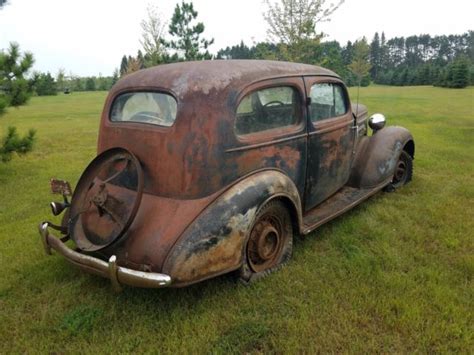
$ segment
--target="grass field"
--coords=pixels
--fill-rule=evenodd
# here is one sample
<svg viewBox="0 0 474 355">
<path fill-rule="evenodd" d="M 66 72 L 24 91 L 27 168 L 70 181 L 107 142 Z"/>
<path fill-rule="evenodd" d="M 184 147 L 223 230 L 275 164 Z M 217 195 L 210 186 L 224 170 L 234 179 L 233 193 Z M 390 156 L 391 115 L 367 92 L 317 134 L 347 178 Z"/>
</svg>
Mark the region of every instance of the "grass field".
<svg viewBox="0 0 474 355">
<path fill-rule="evenodd" d="M 131 352 L 227 353 L 400 352 L 474 352 L 474 88 L 451 90 L 427 87 L 388 88 L 375 86 L 361 89 L 361 102 L 368 105 L 370 112 L 380 111 L 386 114 L 389 124 L 400 124 L 411 130 L 416 142 L 415 176 L 413 182 L 394 194 L 381 193 L 345 215 L 322 227 L 307 238 L 297 238 L 292 261 L 280 271 L 249 287 L 236 283 L 233 278 L 226 276 L 183 289 L 144 290 L 128 288 L 118 296 L 112 292 L 109 282 L 80 272 L 57 255 L 45 257 L 37 231 L 37 224 L 50 216 L 48 204 L 52 198 L 49 192 L 49 178 L 55 176 L 75 182 L 86 165 L 95 155 L 99 115 L 106 93 L 77 93 L 53 97 L 33 98 L 28 106 L 11 110 L 0 119 L 0 137 L 9 125 L 15 125 L 21 133 L 35 127 L 38 137 L 34 152 L 0 166 L 0 353 Z"/>
</svg>

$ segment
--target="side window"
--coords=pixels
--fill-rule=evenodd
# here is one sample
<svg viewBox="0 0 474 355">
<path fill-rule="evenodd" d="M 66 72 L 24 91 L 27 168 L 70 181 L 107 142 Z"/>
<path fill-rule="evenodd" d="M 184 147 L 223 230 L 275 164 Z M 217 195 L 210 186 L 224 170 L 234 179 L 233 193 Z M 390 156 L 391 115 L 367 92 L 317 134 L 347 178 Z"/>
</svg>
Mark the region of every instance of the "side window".
<svg viewBox="0 0 474 355">
<path fill-rule="evenodd" d="M 295 88 L 288 86 L 279 86 L 255 91 L 245 96 L 240 103 L 237 109 L 235 125 L 235 130 L 238 135 L 244 135 L 280 128 L 296 125 L 300 122 L 301 108 L 301 101 L 299 93 Z"/>
<path fill-rule="evenodd" d="M 347 103 L 343 88 L 340 84 L 326 83 L 319 83 L 312 86 L 310 94 L 311 100 L 311 104 L 310 113 L 312 122 L 323 120 L 329 118 L 341 116 L 347 113 Z"/>
</svg>

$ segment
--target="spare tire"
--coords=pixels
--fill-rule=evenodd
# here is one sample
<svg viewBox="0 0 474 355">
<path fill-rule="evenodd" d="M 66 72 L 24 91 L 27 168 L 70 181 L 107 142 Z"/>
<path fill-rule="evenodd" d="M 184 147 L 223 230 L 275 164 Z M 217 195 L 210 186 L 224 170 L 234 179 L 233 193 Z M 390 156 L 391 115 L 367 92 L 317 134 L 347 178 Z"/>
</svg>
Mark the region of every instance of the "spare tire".
<svg viewBox="0 0 474 355">
<path fill-rule="evenodd" d="M 80 178 L 75 190 L 71 201 L 70 214 L 68 225 L 69 234 L 79 249 L 90 252 L 103 249 L 122 238 L 132 223 L 138 211 L 142 197 L 144 184 L 142 168 L 138 159 L 128 150 L 121 148 L 113 148 L 98 155 L 87 167 Z"/>
</svg>

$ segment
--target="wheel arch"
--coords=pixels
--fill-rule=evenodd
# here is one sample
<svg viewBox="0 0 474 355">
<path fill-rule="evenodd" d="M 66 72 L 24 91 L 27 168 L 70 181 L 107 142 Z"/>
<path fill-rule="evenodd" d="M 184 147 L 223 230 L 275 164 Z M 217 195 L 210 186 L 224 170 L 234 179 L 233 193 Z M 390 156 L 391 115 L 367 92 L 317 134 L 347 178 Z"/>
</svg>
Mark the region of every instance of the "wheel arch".
<svg viewBox="0 0 474 355">
<path fill-rule="evenodd" d="M 413 139 L 411 139 L 407 141 L 403 148 L 403 150 L 407 152 L 411 157 L 413 159 L 415 159 L 415 144 Z"/>
<path fill-rule="evenodd" d="M 390 126 L 376 132 L 373 136 L 362 138 L 358 144 L 350 178 L 348 184 L 349 186 L 359 188 L 372 188 L 381 184 L 393 175 L 396 163 L 402 151 L 405 150 L 413 159 L 415 152 L 415 147 L 414 140 L 411 134 L 407 129 L 397 126 Z"/>
<path fill-rule="evenodd" d="M 163 271 L 173 278 L 175 287 L 184 286 L 226 273 L 237 269 L 242 265 L 245 245 L 251 227 L 260 208 L 270 201 L 276 199 L 280 199 L 288 210 L 292 221 L 293 230 L 299 232 L 302 219 L 302 210 L 301 199 L 294 183 L 284 172 L 276 169 L 264 169 L 243 178 L 227 189 L 199 215 L 197 219 L 185 230 L 169 253 L 163 265 Z"/>
</svg>

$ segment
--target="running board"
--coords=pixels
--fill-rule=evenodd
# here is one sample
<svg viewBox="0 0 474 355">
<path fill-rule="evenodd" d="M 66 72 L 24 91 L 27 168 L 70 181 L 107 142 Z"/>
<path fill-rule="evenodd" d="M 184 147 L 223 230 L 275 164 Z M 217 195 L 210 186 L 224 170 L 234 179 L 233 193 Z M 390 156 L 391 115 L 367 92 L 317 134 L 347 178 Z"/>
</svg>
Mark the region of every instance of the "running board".
<svg viewBox="0 0 474 355">
<path fill-rule="evenodd" d="M 356 206 L 379 191 L 390 182 L 390 180 L 374 188 L 366 189 L 361 189 L 345 186 L 328 199 L 304 214 L 303 219 L 303 223 L 302 234 L 305 235 L 311 232 L 317 228 Z"/>
</svg>

